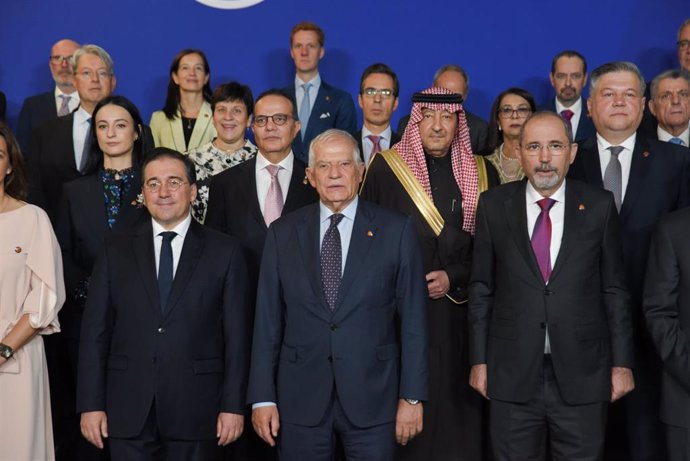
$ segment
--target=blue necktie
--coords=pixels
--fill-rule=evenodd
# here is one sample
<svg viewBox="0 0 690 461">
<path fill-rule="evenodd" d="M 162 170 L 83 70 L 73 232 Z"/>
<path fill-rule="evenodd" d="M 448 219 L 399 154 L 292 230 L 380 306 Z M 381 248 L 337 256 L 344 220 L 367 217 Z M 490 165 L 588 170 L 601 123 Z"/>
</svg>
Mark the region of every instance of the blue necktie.
<svg viewBox="0 0 690 461">
<path fill-rule="evenodd" d="M 161 306 L 161 311 L 164 311 L 167 303 L 173 280 L 173 258 L 171 242 L 177 235 L 175 232 L 162 232 L 158 235 L 162 236 L 162 242 L 160 254 L 158 276 L 159 295 Z"/>
<path fill-rule="evenodd" d="M 304 97 L 301 104 L 299 112 L 299 117 L 301 125 L 301 136 L 303 141 L 305 135 L 311 112 L 311 107 L 309 91 L 312 86 L 311 82 L 300 85 L 304 92 Z"/>
<path fill-rule="evenodd" d="M 683 140 L 677 137 L 672 137 L 669 141 L 670 143 L 680 145 L 684 145 L 684 144 Z"/>
<path fill-rule="evenodd" d="M 327 302 L 331 310 L 335 310 L 338 297 L 342 274 L 342 249 L 340 235 L 337 227 L 344 215 L 337 213 L 330 216 L 331 223 L 324 236 L 321 249 L 321 266 L 322 284 Z"/>
</svg>

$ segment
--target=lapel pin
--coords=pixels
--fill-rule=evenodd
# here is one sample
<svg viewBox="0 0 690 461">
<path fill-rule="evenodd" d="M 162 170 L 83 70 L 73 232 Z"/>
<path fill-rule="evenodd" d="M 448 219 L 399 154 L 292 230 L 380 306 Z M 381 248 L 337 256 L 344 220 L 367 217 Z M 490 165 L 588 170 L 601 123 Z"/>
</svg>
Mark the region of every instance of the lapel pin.
<svg viewBox="0 0 690 461">
<path fill-rule="evenodd" d="M 330 101 L 330 96 L 327 95 L 325 98 L 326 101 Z"/>
<path fill-rule="evenodd" d="M 14 250 L 17 254 L 21 253 L 22 249 L 21 247 L 17 246 L 17 248 L 16 246 Z"/>
<path fill-rule="evenodd" d="M 369 237 L 373 237 L 374 233 L 373 235 L 373 232 L 370 230 L 367 231 L 367 236 Z"/>
<path fill-rule="evenodd" d="M 585 208 L 584 204 L 579 204 L 578 209 L 581 211 L 585 210 Z"/>
<path fill-rule="evenodd" d="M 649 151 L 644 151 L 642 155 L 646 158 L 649 157 L 650 153 Z"/>
</svg>

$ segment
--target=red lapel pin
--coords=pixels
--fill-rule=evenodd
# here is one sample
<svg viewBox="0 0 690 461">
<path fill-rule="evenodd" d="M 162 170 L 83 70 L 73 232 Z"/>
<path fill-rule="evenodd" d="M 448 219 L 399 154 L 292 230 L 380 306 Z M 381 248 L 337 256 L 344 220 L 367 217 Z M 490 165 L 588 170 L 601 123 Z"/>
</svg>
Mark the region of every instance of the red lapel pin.
<svg viewBox="0 0 690 461">
<path fill-rule="evenodd" d="M 578 209 L 581 211 L 585 210 L 585 208 L 584 204 L 579 204 Z"/>
<path fill-rule="evenodd" d="M 641 154 L 646 158 L 649 157 L 650 153 L 649 151 L 645 151 Z"/>
<path fill-rule="evenodd" d="M 373 235 L 373 232 L 370 230 L 367 231 L 367 236 L 369 237 L 373 237 L 374 233 Z"/>
<path fill-rule="evenodd" d="M 21 253 L 22 249 L 21 247 L 17 246 L 17 248 L 16 246 L 14 250 L 16 254 L 17 252 L 18 254 Z"/>
</svg>

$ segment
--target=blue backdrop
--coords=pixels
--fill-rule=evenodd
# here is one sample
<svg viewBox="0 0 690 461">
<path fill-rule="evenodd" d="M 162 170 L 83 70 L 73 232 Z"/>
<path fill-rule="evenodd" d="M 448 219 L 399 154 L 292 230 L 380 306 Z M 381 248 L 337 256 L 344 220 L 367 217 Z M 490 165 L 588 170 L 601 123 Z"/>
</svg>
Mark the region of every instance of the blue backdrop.
<svg viewBox="0 0 690 461">
<path fill-rule="evenodd" d="M 233 79 L 249 84 L 256 94 L 270 87 L 287 85 L 295 77 L 288 51 L 289 29 L 300 20 L 315 20 L 326 32 L 326 54 L 321 66 L 321 78 L 356 95 L 361 72 L 369 64 L 380 61 L 389 64 L 399 75 L 401 86 L 400 108 L 394 115 L 394 122 L 409 111 L 411 93 L 429 85 L 435 69 L 450 61 L 463 65 L 471 76 L 467 108 L 486 118 L 494 95 L 510 86 L 521 86 L 532 92 L 540 103 L 553 95 L 547 78 L 553 54 L 570 47 L 579 50 L 587 57 L 590 69 L 610 60 L 629 60 L 638 64 L 648 79 L 663 70 L 677 66 L 675 43 L 678 26 L 689 13 L 688 0 L 581 0 L 577 2 L 529 1 L 395 0 L 342 1 L 322 0 L 266 0 L 245 9 L 216 9 L 194 0 L 122 0 L 113 2 L 80 0 L 5 0 L 0 11 L 0 88 L 7 96 L 9 122 L 14 126 L 24 97 L 53 88 L 47 62 L 51 43 L 66 37 L 82 43 L 95 43 L 105 48 L 114 59 L 118 81 L 116 92 L 130 98 L 138 105 L 146 121 L 163 104 L 170 62 L 178 50 L 189 47 L 204 49 L 211 64 L 211 86 Z M 249 0 L 204 0 L 229 5 Z"/>
</svg>

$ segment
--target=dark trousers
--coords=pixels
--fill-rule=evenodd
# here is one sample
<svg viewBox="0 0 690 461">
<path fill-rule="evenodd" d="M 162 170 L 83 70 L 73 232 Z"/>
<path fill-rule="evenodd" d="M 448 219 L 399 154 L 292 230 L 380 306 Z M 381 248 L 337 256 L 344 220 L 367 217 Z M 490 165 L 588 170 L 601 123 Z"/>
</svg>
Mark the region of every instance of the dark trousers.
<svg viewBox="0 0 690 461">
<path fill-rule="evenodd" d="M 111 457 L 113 461 L 220 461 L 222 457 L 222 449 L 218 447 L 216 439 L 200 440 L 178 440 L 162 437 L 158 429 L 158 425 L 154 402 L 150 411 L 141 433 L 135 438 L 109 438 Z"/>
<path fill-rule="evenodd" d="M 364 428 L 354 426 L 346 416 L 334 391 L 331 403 L 319 425 L 315 426 L 302 426 L 281 421 L 278 444 L 279 461 L 332 461 L 335 451 L 336 437 L 340 439 L 347 461 L 392 461 L 395 448 L 395 422 Z"/>
<path fill-rule="evenodd" d="M 492 446 L 495 460 L 534 461 L 546 459 L 547 439 L 550 446 L 550 452 L 552 461 L 569 461 L 602 460 L 603 455 L 607 402 L 600 402 L 583 405 L 569 405 L 562 398 L 555 376 L 550 356 L 545 355 L 539 386 L 532 399 L 526 403 L 505 402 L 494 399 L 490 400 L 490 426 Z"/>
<path fill-rule="evenodd" d="M 666 436 L 668 452 L 668 461 L 690 461 L 690 429 L 683 427 L 681 427 L 666 425 Z"/>
</svg>

